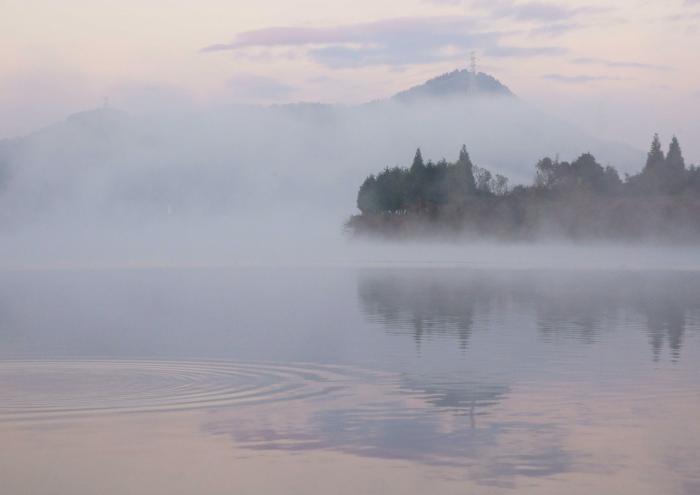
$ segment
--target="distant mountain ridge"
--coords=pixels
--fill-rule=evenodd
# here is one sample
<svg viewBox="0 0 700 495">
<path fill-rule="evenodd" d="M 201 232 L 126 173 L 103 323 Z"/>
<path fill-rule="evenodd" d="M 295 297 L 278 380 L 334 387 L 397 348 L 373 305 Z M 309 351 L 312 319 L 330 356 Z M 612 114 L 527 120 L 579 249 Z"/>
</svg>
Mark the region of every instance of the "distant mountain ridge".
<svg viewBox="0 0 700 495">
<path fill-rule="evenodd" d="M 466 70 L 456 70 L 431 79 L 422 84 L 410 88 L 395 95 L 393 99 L 406 102 L 418 99 L 440 97 L 449 97 L 460 96 L 473 97 L 496 96 L 511 97 L 515 96 L 509 88 L 492 76 L 484 73 L 476 73 Z"/>
<path fill-rule="evenodd" d="M 474 163 L 510 177 L 516 183 L 531 183 L 533 166 L 545 155 L 571 161 L 586 151 L 593 153 L 602 165 L 613 164 L 622 172 L 636 172 L 644 163 L 644 153 L 624 144 L 594 137 L 566 122 L 543 113 L 516 96 L 510 89 L 489 74 L 455 70 L 389 97 L 362 105 L 338 105 L 307 103 L 268 106 L 236 105 L 197 109 L 168 109 L 164 112 L 130 113 L 107 107 L 78 113 L 26 136 L 0 141 L 0 213 L 0 229 L 5 218 L 22 224 L 20 211 L 41 215 L 72 203 L 75 212 L 134 211 L 140 216 L 146 211 L 243 211 L 265 207 L 287 209 L 291 203 L 344 215 L 355 201 L 356 188 L 361 178 L 384 167 L 405 163 L 419 146 L 426 157 L 453 159 L 464 143 Z"/>
</svg>

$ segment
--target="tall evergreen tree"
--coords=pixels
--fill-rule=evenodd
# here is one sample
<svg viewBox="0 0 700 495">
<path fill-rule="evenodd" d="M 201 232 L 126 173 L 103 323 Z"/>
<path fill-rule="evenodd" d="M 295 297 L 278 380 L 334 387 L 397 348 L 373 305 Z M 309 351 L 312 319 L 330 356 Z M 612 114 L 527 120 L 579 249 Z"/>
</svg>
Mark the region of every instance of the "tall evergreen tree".
<svg viewBox="0 0 700 495">
<path fill-rule="evenodd" d="M 447 202 L 456 205 L 461 205 L 466 201 L 467 197 L 475 192 L 476 188 L 474 173 L 474 167 L 471 161 L 465 145 L 463 145 L 460 151 L 458 160 L 455 163 L 446 165 L 447 195 Z"/>
<path fill-rule="evenodd" d="M 681 149 L 677 138 L 673 135 L 666 158 L 666 167 L 669 171 L 675 175 L 681 173 L 685 171 L 685 164 Z"/>
<path fill-rule="evenodd" d="M 424 161 L 422 155 L 420 148 L 417 148 L 412 165 L 410 170 L 412 174 L 423 170 L 425 167 Z"/>
<path fill-rule="evenodd" d="M 473 171 L 473 164 L 467 151 L 466 145 L 463 144 L 460 150 L 459 157 L 457 163 L 456 162 L 457 167 L 463 167 L 466 173 L 466 187 L 467 193 L 473 193 L 476 189 L 476 184 Z"/>
<path fill-rule="evenodd" d="M 661 171 L 665 164 L 665 160 L 658 134 L 654 134 L 654 135 L 650 150 L 647 157 L 647 161 L 643 171 L 645 173 L 650 173 L 654 174 Z"/>
<path fill-rule="evenodd" d="M 427 168 L 424 162 L 420 148 L 419 147 L 416 151 L 413 162 L 409 171 L 407 202 L 414 208 L 419 211 L 423 209 L 426 198 L 426 192 L 425 181 L 427 172 Z"/>
</svg>

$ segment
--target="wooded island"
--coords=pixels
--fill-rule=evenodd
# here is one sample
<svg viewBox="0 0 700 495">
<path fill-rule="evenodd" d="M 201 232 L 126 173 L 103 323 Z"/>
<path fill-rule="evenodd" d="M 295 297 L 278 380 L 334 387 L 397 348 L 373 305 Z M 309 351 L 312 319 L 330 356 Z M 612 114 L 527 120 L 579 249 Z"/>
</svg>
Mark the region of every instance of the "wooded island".
<svg viewBox="0 0 700 495">
<path fill-rule="evenodd" d="M 571 162 L 545 157 L 536 164 L 534 183 L 509 187 L 508 179 L 473 164 L 464 145 L 456 162 L 425 162 L 419 148 L 410 168 L 393 167 L 365 179 L 358 192 L 357 206 L 361 213 L 350 218 L 345 226 L 354 234 L 393 237 L 448 236 L 486 237 L 508 239 L 564 238 L 575 239 L 651 239 L 700 240 L 700 167 L 686 167 L 679 142 L 673 137 L 667 153 L 663 152 L 659 137 L 655 135 L 643 169 L 638 174 L 621 177 L 614 167 L 600 165 L 592 154 L 586 153 Z"/>
</svg>

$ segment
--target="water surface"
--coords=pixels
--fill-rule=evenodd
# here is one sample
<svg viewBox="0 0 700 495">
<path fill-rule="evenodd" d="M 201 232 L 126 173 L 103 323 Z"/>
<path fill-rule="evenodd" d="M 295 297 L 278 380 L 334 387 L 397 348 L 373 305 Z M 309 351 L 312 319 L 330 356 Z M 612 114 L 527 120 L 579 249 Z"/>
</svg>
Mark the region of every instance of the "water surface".
<svg viewBox="0 0 700 495">
<path fill-rule="evenodd" d="M 691 272 L 479 270 L 447 268 L 125 270 L 5 272 L 0 287 L 0 474 L 4 493 L 58 494 L 295 493 L 535 493 L 700 494 L 700 274 Z"/>
</svg>

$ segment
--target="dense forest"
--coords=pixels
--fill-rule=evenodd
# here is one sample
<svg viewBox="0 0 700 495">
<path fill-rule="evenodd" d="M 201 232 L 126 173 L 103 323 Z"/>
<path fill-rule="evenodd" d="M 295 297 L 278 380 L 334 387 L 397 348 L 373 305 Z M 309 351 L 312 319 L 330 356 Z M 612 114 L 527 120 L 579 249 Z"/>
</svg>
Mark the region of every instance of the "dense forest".
<svg viewBox="0 0 700 495">
<path fill-rule="evenodd" d="M 432 235 L 492 237 L 508 239 L 532 239 L 544 237 L 582 239 L 645 239 L 700 240 L 700 167 L 686 166 L 678 140 L 674 136 L 667 152 L 663 152 L 659 136 L 655 135 L 645 164 L 638 174 L 621 176 L 614 167 L 600 165 L 592 154 L 586 153 L 571 162 L 545 157 L 535 165 L 533 185 L 510 186 L 507 178 L 473 164 L 464 145 L 456 162 L 425 162 L 419 148 L 410 168 L 393 167 L 365 179 L 358 192 L 357 206 L 361 213 L 350 218 L 346 226 L 352 233 L 401 237 Z"/>
</svg>

